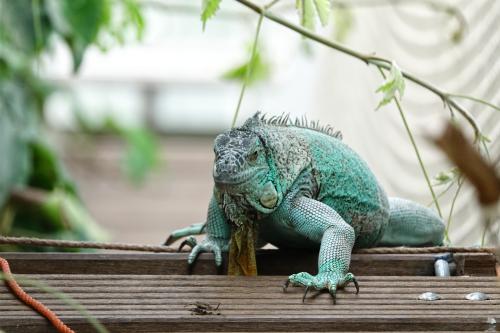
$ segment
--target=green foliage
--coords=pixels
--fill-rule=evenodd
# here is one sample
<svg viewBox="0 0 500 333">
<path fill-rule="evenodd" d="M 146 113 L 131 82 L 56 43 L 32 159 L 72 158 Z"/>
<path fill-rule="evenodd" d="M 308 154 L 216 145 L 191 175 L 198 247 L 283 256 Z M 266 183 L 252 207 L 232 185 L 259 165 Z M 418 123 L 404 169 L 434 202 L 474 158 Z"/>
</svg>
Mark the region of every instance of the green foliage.
<svg viewBox="0 0 500 333">
<path fill-rule="evenodd" d="M 434 178 L 433 186 L 439 186 L 451 183 L 456 181 L 460 175 L 458 168 L 454 167 L 448 170 L 439 172 Z"/>
<path fill-rule="evenodd" d="M 314 5 L 312 0 L 297 0 L 296 2 L 296 6 L 300 19 L 300 21 L 301 25 L 308 29 L 309 29 L 313 30 L 315 26 L 315 22 L 314 20 L 315 18 Z"/>
<path fill-rule="evenodd" d="M 233 80 L 241 82 L 244 82 L 247 74 L 247 70 L 251 69 L 248 75 L 248 80 L 247 84 L 251 85 L 258 82 L 266 80 L 270 75 L 271 71 L 269 62 L 265 60 L 260 50 L 261 48 L 258 44 L 253 58 L 251 57 L 252 47 L 249 47 L 248 61 L 233 68 L 229 70 L 222 75 L 222 78 L 229 80 Z"/>
<path fill-rule="evenodd" d="M 38 2 L 29 0 L 18 0 L 14 1 L 8 0 L 0 0 L 0 44 L 12 52 L 28 57 L 35 55 L 38 51 L 46 46 L 51 25 L 46 12 L 43 7 L 37 6 Z M 38 23 L 35 27 L 35 16 L 33 12 L 33 8 L 37 9 L 36 17 Z"/>
<path fill-rule="evenodd" d="M 300 19 L 301 25 L 308 29 L 314 30 L 316 16 L 318 17 L 320 22 L 324 26 L 328 24 L 330 16 L 331 8 L 330 0 L 296 0 L 296 6 Z"/>
<path fill-rule="evenodd" d="M 0 221 L 0 230 L 5 234 L 77 239 L 103 239 L 103 234 L 86 211 L 76 193 L 75 187 L 65 173 L 57 156 L 43 141 L 38 129 L 42 113 L 44 100 L 52 90 L 34 75 L 33 70 L 40 56 L 50 51 L 53 37 L 58 37 L 67 45 L 73 56 L 73 66 L 76 71 L 82 63 L 86 49 L 92 45 L 104 48 L 104 37 L 122 44 L 129 26 L 137 31 L 137 37 L 141 36 L 144 26 L 144 22 L 136 0 L 0 0 Z M 12 189 L 22 189 L 26 187 L 42 193 L 43 200 L 8 200 Z"/>
<path fill-rule="evenodd" d="M 63 239 L 80 239 L 103 240 L 107 237 L 83 206 L 78 196 L 74 185 L 67 176 L 55 153 L 43 141 L 32 141 L 29 147 L 32 168 L 27 177 L 26 183 L 32 188 L 41 189 L 39 198 L 35 200 L 11 200 L 7 206 L 10 214 L 4 214 L 0 228 L 3 234 L 18 236 L 22 235 L 35 237 Z M 14 250 L 25 250 L 31 248 L 17 247 Z M 51 249 L 38 249 L 42 251 Z"/>
<path fill-rule="evenodd" d="M 202 0 L 202 6 L 201 19 L 203 23 L 203 30 L 205 29 L 206 23 L 209 19 L 216 15 L 217 10 L 218 11 L 221 0 Z"/>
<path fill-rule="evenodd" d="M 105 37 L 117 41 L 120 45 L 124 42 L 127 29 L 131 27 L 135 30 L 138 38 L 142 36 L 142 32 L 144 28 L 144 22 L 137 0 L 0 0 L 0 43 L 12 52 L 21 55 L 31 61 L 41 52 L 48 50 L 49 46 L 49 37 L 54 34 L 62 38 L 72 53 L 74 71 L 78 69 L 82 62 L 86 49 L 93 44 L 105 48 Z"/>
<path fill-rule="evenodd" d="M 354 17 L 351 10 L 348 8 L 342 7 L 338 7 L 333 11 L 334 33 L 334 39 L 339 42 L 344 42 L 352 29 L 354 22 Z"/>
<path fill-rule="evenodd" d="M 331 0 L 296 0 L 296 6 L 300 19 L 301 25 L 310 30 L 314 30 L 315 24 L 315 20 L 318 19 L 323 26 L 327 25 L 329 22 L 331 11 Z M 203 30 L 205 29 L 206 23 L 208 20 L 215 16 L 220 6 L 221 0 L 202 0 L 201 17 L 203 24 Z"/>
<path fill-rule="evenodd" d="M 159 150 L 155 134 L 146 128 L 139 127 L 129 128 L 121 125 L 111 117 L 106 117 L 101 124 L 91 124 L 83 112 L 79 111 L 75 113 L 79 132 L 86 135 L 107 134 L 115 135 L 121 138 L 126 144 L 126 150 L 121 162 L 122 171 L 133 184 L 139 185 L 145 181 L 148 174 L 159 165 Z"/>
<path fill-rule="evenodd" d="M 28 179 L 32 168 L 31 159 L 30 143 L 37 135 L 37 119 L 38 117 L 36 100 L 38 99 L 37 92 L 30 90 L 25 81 L 17 77 L 12 77 L 10 80 L 0 81 L 0 157 L 0 199 L 0 207 L 3 205 L 11 188 L 23 185 Z"/>
<path fill-rule="evenodd" d="M 61 35 L 65 40 L 71 51 L 73 58 L 74 70 L 76 71 L 82 63 L 84 53 L 88 46 L 96 42 L 98 34 L 101 28 L 109 24 L 110 14 L 110 2 L 99 0 L 45 0 L 46 8 L 48 14 L 51 20 L 54 31 Z"/>
<path fill-rule="evenodd" d="M 404 94 L 405 85 L 404 78 L 399 68 L 394 61 L 391 66 L 390 72 L 383 84 L 375 91 L 383 93 L 383 98 L 379 103 L 376 109 L 378 110 L 382 106 L 386 105 L 396 98 L 401 99 Z M 398 97 L 396 93 L 399 95 Z"/>
<path fill-rule="evenodd" d="M 140 128 L 135 129 L 122 129 L 121 134 L 126 141 L 128 146 L 122 163 L 122 166 L 125 173 L 134 183 L 138 184 L 142 183 L 149 172 L 158 165 L 158 147 L 154 136 L 150 131 Z"/>
</svg>

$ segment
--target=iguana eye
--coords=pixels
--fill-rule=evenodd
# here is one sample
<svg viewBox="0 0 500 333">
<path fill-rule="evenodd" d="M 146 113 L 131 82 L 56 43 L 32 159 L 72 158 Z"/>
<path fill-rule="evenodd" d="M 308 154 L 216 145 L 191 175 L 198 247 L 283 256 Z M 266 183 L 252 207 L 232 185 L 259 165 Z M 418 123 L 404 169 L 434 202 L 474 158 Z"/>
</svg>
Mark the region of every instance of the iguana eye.
<svg viewBox="0 0 500 333">
<path fill-rule="evenodd" d="M 248 161 L 251 162 L 255 162 L 257 160 L 258 156 L 258 152 L 256 151 L 254 152 L 248 156 Z"/>
</svg>

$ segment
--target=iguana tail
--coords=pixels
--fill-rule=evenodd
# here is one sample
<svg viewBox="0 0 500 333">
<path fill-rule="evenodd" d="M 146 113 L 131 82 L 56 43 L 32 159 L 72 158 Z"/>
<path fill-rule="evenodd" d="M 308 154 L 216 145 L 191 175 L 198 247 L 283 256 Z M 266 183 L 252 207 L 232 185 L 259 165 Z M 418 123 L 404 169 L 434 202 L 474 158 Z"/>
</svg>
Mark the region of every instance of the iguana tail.
<svg viewBox="0 0 500 333">
<path fill-rule="evenodd" d="M 432 210 L 412 201 L 398 198 L 389 198 L 390 214 L 389 223 L 385 229 L 381 241 L 376 245 L 381 246 L 438 246 L 443 244 L 445 227 L 441 218 Z"/>
</svg>

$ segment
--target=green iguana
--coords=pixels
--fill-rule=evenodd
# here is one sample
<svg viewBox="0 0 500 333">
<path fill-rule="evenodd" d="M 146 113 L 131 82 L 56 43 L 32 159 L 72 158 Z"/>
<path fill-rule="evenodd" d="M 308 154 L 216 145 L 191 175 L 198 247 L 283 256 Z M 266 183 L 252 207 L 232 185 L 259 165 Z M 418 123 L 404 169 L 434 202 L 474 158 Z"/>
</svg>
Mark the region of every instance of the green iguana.
<svg viewBox="0 0 500 333">
<path fill-rule="evenodd" d="M 306 287 L 305 296 L 311 287 L 318 290 L 327 289 L 335 300 L 336 290 L 351 282 L 360 290 L 353 274 L 348 272 L 352 249 L 379 246 L 409 246 L 442 245 L 444 226 L 441 220 L 432 210 L 410 201 L 397 198 L 388 198 L 365 162 L 351 149 L 341 141 L 341 134 L 329 126 L 320 127 L 317 122 L 308 122 L 304 119 L 292 122 L 287 115 L 268 119 L 258 113 L 246 121 L 243 126 L 229 130 L 216 138 L 214 145 L 215 158 L 213 174 L 215 184 L 205 227 L 207 237 L 199 245 L 191 238 L 193 248 L 188 257 L 189 264 L 193 264 L 200 252 L 213 252 L 218 266 L 222 264 L 221 251 L 229 251 L 229 275 L 256 275 L 255 249 L 267 243 L 271 243 L 279 248 L 319 248 L 318 274 L 314 275 L 304 272 L 290 275 L 285 285 L 300 285 Z M 179 237 L 202 229 L 198 224 L 173 234 L 166 243 L 170 243 Z"/>
</svg>

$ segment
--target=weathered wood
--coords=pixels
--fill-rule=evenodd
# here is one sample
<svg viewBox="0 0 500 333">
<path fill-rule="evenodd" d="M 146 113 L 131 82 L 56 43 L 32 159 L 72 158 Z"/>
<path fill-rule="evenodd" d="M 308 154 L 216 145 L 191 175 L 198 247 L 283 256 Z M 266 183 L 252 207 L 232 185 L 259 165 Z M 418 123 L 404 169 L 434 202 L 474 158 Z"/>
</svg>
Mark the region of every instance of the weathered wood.
<svg viewBox="0 0 500 333">
<path fill-rule="evenodd" d="M 16 274 L 17 278 L 28 292 L 49 306 L 69 325 L 78 332 L 94 332 L 79 312 L 54 295 L 48 294 L 35 287 L 29 286 L 23 281 L 34 280 L 58 289 L 82 305 L 112 332 L 132 332 L 245 331 L 249 332 L 264 331 L 372 331 L 399 330 L 403 331 L 436 330 L 496 330 L 495 322 L 500 320 L 500 283 L 495 277 L 454 277 L 444 278 L 413 276 L 359 276 L 361 291 L 357 296 L 352 285 L 338 292 L 337 304 L 333 305 L 328 293 L 311 293 L 304 304 L 300 303 L 303 289 L 290 287 L 285 294 L 280 287 L 286 276 L 230 277 L 226 276 L 150 275 L 120 275 Z M 9 333 L 26 332 L 53 332 L 44 319 L 13 297 L 4 287 L 0 284 L 0 327 Z M 198 301 L 219 307 L 220 315 L 193 316 L 190 311 Z M 492 300 L 479 302 L 467 301 L 464 294 L 479 290 L 488 293 Z M 426 291 L 434 291 L 442 296 L 443 300 L 428 302 L 418 300 L 418 295 Z"/>
<path fill-rule="evenodd" d="M 2 253 L 3 257 L 10 261 L 12 270 L 17 273 L 46 274 L 60 272 L 63 267 L 65 274 L 159 274 L 163 275 L 182 274 L 188 274 L 187 253 L 162 254 L 148 253 L 108 253 L 104 254 L 88 253 Z M 351 271 L 357 275 L 414 275 L 429 276 L 434 274 L 434 254 L 409 255 L 399 254 L 353 254 L 351 264 Z M 257 253 L 258 270 L 260 275 L 289 275 L 300 271 L 317 272 L 317 253 L 313 251 L 281 250 L 262 250 Z M 480 275 L 495 276 L 495 259 L 493 255 L 487 254 L 464 254 L 460 253 L 454 255 L 458 275 Z M 201 254 L 193 269 L 192 274 L 203 275 L 211 275 L 219 273 L 214 263 L 213 254 Z M 221 273 L 225 272 L 227 267 L 224 263 Z"/>
<path fill-rule="evenodd" d="M 337 304 L 333 305 L 329 293 L 312 292 L 302 305 L 303 288 L 293 286 L 283 293 L 282 286 L 288 274 L 300 271 L 315 271 L 316 253 L 288 252 L 271 250 L 259 252 L 258 259 L 261 265 L 261 274 L 272 274 L 267 276 L 247 277 L 233 277 L 224 275 L 205 275 L 216 271 L 212 254 L 203 254 L 193 272 L 204 275 L 187 275 L 186 253 L 172 254 L 149 254 L 1 253 L 2 257 L 8 259 L 16 278 L 28 293 L 48 306 L 77 332 L 94 332 L 81 313 L 54 294 L 49 294 L 29 284 L 30 279 L 55 288 L 82 305 L 90 314 L 98 319 L 112 332 L 148 332 L 231 331 L 235 332 L 278 331 L 348 331 L 497 330 L 496 322 L 500 320 L 500 283 L 494 275 L 494 257 L 486 254 L 455 254 L 457 272 L 468 275 L 445 278 L 433 277 L 434 255 L 353 255 L 352 270 L 358 275 L 361 291 L 357 296 L 352 285 L 338 291 Z M 26 332 L 55 332 L 44 319 L 13 296 L 4 286 L 0 283 L 0 328 L 9 333 Z M 216 314 L 200 316 L 191 314 L 197 301 L 219 307 Z M 480 290 L 490 296 L 491 300 L 476 302 L 465 300 L 465 294 Z M 426 291 L 438 292 L 444 299 L 434 302 L 419 301 L 417 296 Z"/>
</svg>

